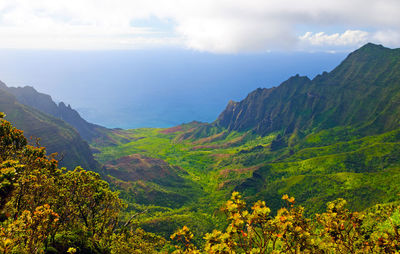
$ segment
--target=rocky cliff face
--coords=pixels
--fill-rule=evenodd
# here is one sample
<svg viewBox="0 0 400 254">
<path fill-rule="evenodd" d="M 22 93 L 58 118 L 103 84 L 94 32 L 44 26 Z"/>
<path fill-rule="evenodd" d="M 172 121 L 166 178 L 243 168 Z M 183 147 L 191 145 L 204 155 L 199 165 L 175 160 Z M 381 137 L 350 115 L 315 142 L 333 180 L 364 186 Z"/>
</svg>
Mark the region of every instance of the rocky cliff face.
<svg viewBox="0 0 400 254">
<path fill-rule="evenodd" d="M 52 116 L 60 119 L 66 122 L 72 126 L 78 131 L 82 138 L 87 141 L 91 141 L 96 138 L 101 137 L 106 129 L 104 127 L 90 123 L 83 119 L 76 110 L 72 109 L 70 105 L 66 106 L 64 102 L 61 102 L 57 105 L 52 99 L 49 95 L 37 92 L 34 88 L 30 86 L 20 87 L 8 87 L 3 83 L 0 88 L 14 95 L 18 102 L 25 105 L 32 107 L 42 112 Z"/>
<path fill-rule="evenodd" d="M 31 107 L 22 104 L 18 102 L 14 95 L 7 92 L 3 89 L 0 89 L 0 111 L 6 113 L 6 120 L 10 121 L 14 126 L 24 131 L 24 134 L 34 146 L 37 137 L 39 140 L 40 145 L 46 147 L 49 154 L 57 152 L 60 160 L 60 166 L 64 166 L 69 169 L 73 169 L 77 166 L 81 166 L 86 169 L 95 170 L 99 169 L 99 165 L 94 159 L 87 143 L 83 140 L 75 129 L 65 122 L 61 120 L 43 113 Z M 4 83 L 0 85 L 4 87 Z"/>
<path fill-rule="evenodd" d="M 351 125 L 360 128 L 369 133 L 379 133 L 393 129 L 399 126 L 398 118 L 393 116 L 400 114 L 400 49 L 389 49 L 379 45 L 367 44 L 349 55 L 339 66 L 329 73 L 324 73 L 311 80 L 306 77 L 295 76 L 284 82 L 280 86 L 268 89 L 258 89 L 252 92 L 243 100 L 239 102 L 230 102 L 227 107 L 216 120 L 217 125 L 231 130 L 242 131 L 252 130 L 258 134 L 265 135 L 274 131 L 282 131 L 289 134 L 295 130 L 325 129 L 336 126 Z"/>
</svg>

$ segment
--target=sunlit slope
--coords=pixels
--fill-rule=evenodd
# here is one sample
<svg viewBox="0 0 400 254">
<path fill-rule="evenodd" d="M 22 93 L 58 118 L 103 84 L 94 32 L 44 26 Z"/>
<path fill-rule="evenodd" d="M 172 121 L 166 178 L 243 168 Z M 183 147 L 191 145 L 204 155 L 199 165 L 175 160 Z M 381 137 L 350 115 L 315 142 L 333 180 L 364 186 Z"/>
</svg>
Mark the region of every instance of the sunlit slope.
<svg viewBox="0 0 400 254">
<path fill-rule="evenodd" d="M 254 199 L 262 198 L 270 202 L 272 207 L 280 207 L 282 193 L 287 193 L 298 196 L 297 200 L 314 212 L 324 209 L 325 203 L 338 197 L 346 197 L 352 208 L 357 210 L 366 208 L 380 202 L 389 202 L 397 199 L 400 192 L 397 179 L 400 167 L 400 129 L 382 134 L 360 138 L 355 135 L 344 141 L 336 141 L 341 134 L 345 140 L 344 134 L 352 131 L 348 129 L 333 129 L 308 135 L 291 148 L 287 147 L 276 150 L 271 149 L 271 144 L 276 134 L 263 137 L 254 134 L 233 132 L 221 139 L 216 140 L 208 139 L 180 139 L 192 131 L 180 131 L 166 134 L 167 130 L 157 129 L 142 129 L 129 131 L 134 141 L 116 146 L 100 148 L 101 152 L 96 155 L 99 160 L 103 161 L 113 157 L 124 156 L 128 154 L 141 154 L 166 161 L 171 165 L 177 166 L 189 173 L 185 177 L 200 184 L 206 193 L 201 199 L 208 200 L 207 205 L 214 204 L 216 209 L 220 201 L 233 189 L 243 192 L 247 198 Z M 221 133 L 212 137 L 225 134 Z"/>
<path fill-rule="evenodd" d="M 232 190 L 239 190 L 249 199 L 265 199 L 274 208 L 280 207 L 280 196 L 285 193 L 298 197 L 298 201 L 308 207 L 310 212 L 320 211 L 327 201 L 340 197 L 346 197 L 353 209 L 364 209 L 376 203 L 389 202 L 398 199 L 399 192 L 396 182 L 399 167 L 400 87 L 400 50 L 385 48 L 371 43 L 350 54 L 333 72 L 320 74 L 312 80 L 306 77 L 294 76 L 277 87 L 269 89 L 257 89 L 241 102 L 230 102 L 225 110 L 214 123 L 208 124 L 195 122 L 168 129 L 141 129 L 124 131 L 120 130 L 111 132 L 109 136 L 117 141 L 112 145 L 99 142 L 91 144 L 98 152 L 95 157 L 104 163 L 134 154 L 160 159 L 187 172 L 183 177 L 201 186 L 204 192 L 197 201 L 198 206 L 208 207 L 208 210 L 216 209 Z"/>
<path fill-rule="evenodd" d="M 334 142 L 327 145 L 325 140 L 329 139 L 329 132 L 312 134 L 299 143 L 296 149 L 283 148 L 279 151 L 285 155 L 274 161 L 269 161 L 262 167 L 254 172 L 252 176 L 234 188 L 238 190 L 244 192 L 246 196 L 252 199 L 262 198 L 270 201 L 272 207 L 278 207 L 280 203 L 280 196 L 284 193 L 289 193 L 296 196 L 298 201 L 314 212 L 323 210 L 326 202 L 342 196 L 347 199 L 352 209 L 357 210 L 362 210 L 376 203 L 391 202 L 399 199 L 400 189 L 398 182 L 400 175 L 400 129 L 383 134 L 352 139 L 348 141 Z M 313 147 L 306 147 L 311 143 Z M 315 138 L 319 136 L 324 139 Z M 258 154 L 253 156 L 262 156 Z"/>
<path fill-rule="evenodd" d="M 79 135 L 75 129 L 63 121 L 50 116 L 28 106 L 23 105 L 17 102 L 14 96 L 0 89 L 0 111 L 6 113 L 6 119 L 18 128 L 24 131 L 24 135 L 28 138 L 32 137 L 31 143 L 35 145 L 37 137 L 41 146 L 46 146 L 49 153 L 53 153 L 57 152 L 59 154 L 57 158 L 60 159 L 60 166 L 65 166 L 69 169 L 73 169 L 77 166 L 81 166 L 87 169 L 95 170 L 99 169 L 99 165 L 94 159 L 88 145 Z"/>
<path fill-rule="evenodd" d="M 216 124 L 229 130 L 242 131 L 252 130 L 261 135 L 276 131 L 283 131 L 287 134 L 298 130 L 310 133 L 316 130 L 326 129 L 338 126 L 349 126 L 358 127 L 366 134 L 375 134 L 395 129 L 399 126 L 400 102 L 400 49 L 391 49 L 372 44 L 367 44 L 349 55 L 339 66 L 329 73 L 324 73 L 311 80 L 306 77 L 294 76 L 277 87 L 268 89 L 258 89 L 252 92 L 243 100 L 239 102 L 231 102 L 218 118 Z"/>
</svg>

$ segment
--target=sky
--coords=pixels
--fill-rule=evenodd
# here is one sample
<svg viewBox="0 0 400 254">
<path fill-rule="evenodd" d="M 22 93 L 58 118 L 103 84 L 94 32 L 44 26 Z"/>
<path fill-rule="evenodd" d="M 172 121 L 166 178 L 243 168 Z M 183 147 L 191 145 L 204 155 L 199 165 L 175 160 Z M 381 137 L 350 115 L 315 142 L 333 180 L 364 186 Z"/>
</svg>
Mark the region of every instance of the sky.
<svg viewBox="0 0 400 254">
<path fill-rule="evenodd" d="M 180 0 L 0 0 L 0 49 L 110 50 L 121 50 L 163 48 L 175 48 L 222 54 L 255 53 L 277 51 L 302 51 L 313 52 L 317 51 L 334 52 L 352 50 L 368 42 L 382 44 L 388 47 L 398 47 L 400 43 L 400 0 L 394 0 Z"/>
<path fill-rule="evenodd" d="M 392 48 L 400 48 L 400 0 L 0 0 L 0 80 L 11 86 L 33 86 L 39 91 L 50 95 L 57 101 L 63 101 L 79 111 L 82 116 L 89 121 L 111 127 L 135 128 L 140 127 L 167 127 L 194 120 L 213 122 L 225 107 L 229 100 L 239 101 L 256 88 L 277 86 L 291 76 L 298 74 L 313 77 L 319 73 L 332 70 L 352 51 L 369 42 L 380 44 Z"/>
<path fill-rule="evenodd" d="M 230 100 L 240 101 L 256 88 L 277 86 L 295 74 L 306 75 L 311 78 L 325 71 L 330 71 L 346 57 L 346 53 L 271 52 L 267 54 L 219 54 L 179 49 L 94 51 L 32 50 L 18 50 L 0 50 L 0 80 L 11 86 L 32 86 L 40 92 L 51 95 L 56 102 L 62 101 L 70 105 L 80 113 L 82 117 L 90 122 L 109 127 L 134 128 L 143 127 L 169 127 L 193 120 L 211 122 L 215 120 Z"/>
</svg>

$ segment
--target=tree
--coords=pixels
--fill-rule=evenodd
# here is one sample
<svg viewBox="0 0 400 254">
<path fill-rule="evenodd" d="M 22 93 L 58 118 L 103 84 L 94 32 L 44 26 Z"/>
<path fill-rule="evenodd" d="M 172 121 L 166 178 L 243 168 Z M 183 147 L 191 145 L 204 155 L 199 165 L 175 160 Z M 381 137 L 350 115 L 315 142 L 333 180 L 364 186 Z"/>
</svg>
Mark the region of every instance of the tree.
<svg viewBox="0 0 400 254">
<path fill-rule="evenodd" d="M 120 214 L 125 206 L 118 194 L 110 189 L 108 183 L 102 180 L 99 174 L 90 171 L 86 171 L 79 167 L 72 171 L 58 168 L 58 163 L 54 155 L 46 156 L 46 148 L 27 145 L 27 141 L 22 132 L 3 119 L 4 114 L 0 114 L 0 210 L 2 215 L 0 222 L 0 252 L 5 253 L 43 253 L 51 250 L 61 253 L 85 252 L 90 253 L 117 253 L 121 249 L 137 250 L 138 254 L 145 252 L 151 248 L 160 248 L 165 241 L 161 238 L 137 228 L 120 227 L 125 224 L 120 222 Z"/>
</svg>

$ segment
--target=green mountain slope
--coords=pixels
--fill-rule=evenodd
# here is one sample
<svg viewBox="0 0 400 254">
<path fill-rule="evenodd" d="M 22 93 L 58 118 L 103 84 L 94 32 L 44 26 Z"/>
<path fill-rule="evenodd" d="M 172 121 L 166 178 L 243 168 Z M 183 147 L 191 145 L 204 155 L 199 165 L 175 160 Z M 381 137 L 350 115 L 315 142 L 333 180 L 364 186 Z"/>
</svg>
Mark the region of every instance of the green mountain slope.
<svg viewBox="0 0 400 254">
<path fill-rule="evenodd" d="M 252 130 L 261 135 L 276 131 L 282 131 L 287 134 L 299 129 L 308 133 L 337 126 L 346 126 L 350 125 L 359 128 L 367 134 L 375 134 L 395 129 L 399 126 L 400 100 L 400 49 L 390 49 L 372 44 L 367 44 L 349 55 L 343 62 L 330 73 L 324 73 L 310 80 L 306 77 L 294 76 L 277 87 L 268 89 L 258 89 L 249 94 L 242 102 L 231 102 L 218 118 L 216 124 L 229 130 L 242 131 Z"/>
<path fill-rule="evenodd" d="M 26 137 L 40 138 L 40 145 L 47 147 L 48 154 L 56 152 L 59 153 L 60 165 L 72 169 L 77 166 L 81 166 L 85 168 L 94 170 L 99 169 L 99 164 L 95 161 L 88 145 L 80 136 L 75 129 L 63 121 L 45 114 L 37 110 L 25 105 L 19 103 L 14 96 L 0 89 L 0 111 L 6 113 L 6 119 L 16 126 L 18 128 L 23 130 Z M 30 142 L 35 143 L 35 138 Z"/>
<path fill-rule="evenodd" d="M 38 110 L 44 113 L 60 119 L 66 122 L 75 128 L 79 133 L 84 140 L 89 141 L 97 138 L 101 138 L 107 130 L 107 129 L 101 126 L 90 123 L 83 119 L 76 110 L 72 109 L 70 105 L 66 106 L 62 101 L 57 105 L 52 99 L 49 95 L 37 92 L 34 88 L 29 86 L 21 87 L 7 87 L 4 83 L 0 82 L 0 89 L 5 90 L 5 91 L 14 95 L 19 103 L 29 106 Z"/>
<path fill-rule="evenodd" d="M 266 151 L 253 153 L 253 157 L 273 156 L 272 154 L 280 155 L 278 158 L 265 162 L 262 167 L 253 172 L 251 177 L 236 185 L 235 189 L 242 192 L 251 200 L 259 198 L 269 200 L 273 208 L 281 206 L 280 196 L 286 193 L 296 196 L 297 200 L 313 212 L 319 212 L 323 210 L 326 202 L 342 197 L 348 200 L 351 208 L 355 210 L 362 210 L 378 203 L 391 202 L 399 199 L 400 188 L 398 182 L 400 175 L 400 129 L 382 134 L 355 139 L 348 141 L 335 142 L 330 145 L 326 145 L 322 142 L 315 142 L 315 136 L 328 134 L 317 133 L 307 137 L 294 147 L 292 151 L 287 148 L 276 152 Z M 239 160 L 252 164 L 247 157 Z M 309 141 L 313 142 L 313 147 L 307 147 Z"/>
<path fill-rule="evenodd" d="M 400 201 L 400 93 L 400 49 L 391 49 L 372 44 L 368 44 L 350 54 L 334 71 L 316 76 L 313 80 L 296 75 L 275 88 L 254 90 L 241 102 L 230 102 L 215 122 L 210 124 L 194 122 L 166 129 L 148 128 L 129 130 L 115 129 L 111 130 L 91 125 L 81 118 L 77 112 L 63 104 L 57 105 L 47 96 L 39 93 L 30 87 L 10 89 L 0 84 L 0 109 L 15 126 L 24 130 L 26 136 L 40 137 L 49 152 L 60 152 L 63 156 L 62 164 L 71 167 L 78 165 L 91 169 L 98 168 L 88 145 L 82 140 L 76 130 L 60 119 L 76 123 L 75 128 L 84 134 L 102 167 L 104 177 L 128 204 L 126 219 L 135 218 L 137 224 L 147 230 L 168 236 L 178 228 L 187 225 L 199 235 L 217 227 L 224 227 L 220 207 L 234 190 L 240 191 L 248 203 L 262 198 L 274 212 L 282 206 L 282 194 L 296 197 L 296 202 L 305 207 L 308 215 L 324 211 L 326 202 L 345 197 L 352 210 L 365 210 L 379 203 L 395 203 Z"/>
<path fill-rule="evenodd" d="M 234 189 L 242 192 L 248 201 L 263 199 L 275 210 L 282 206 L 282 193 L 296 197 L 297 202 L 305 206 L 310 214 L 323 211 L 326 203 L 340 197 L 346 198 L 353 210 L 362 210 L 379 203 L 399 201 L 400 156 L 400 50 L 387 48 L 369 43 L 351 54 L 333 71 L 319 75 L 312 80 L 306 77 L 294 76 L 277 87 L 269 89 L 258 89 L 252 92 L 242 102 L 230 102 L 225 110 L 214 123 L 208 124 L 195 122 L 167 129 L 118 130 L 108 134 L 113 144 L 92 141 L 92 146 L 98 151 L 95 155 L 98 160 L 104 163 L 116 162 L 130 156 L 143 156 L 164 161 L 172 167 L 178 167 L 187 173 L 179 176 L 188 180 L 189 186 L 185 191 L 196 190 L 196 184 L 201 186 L 201 194 L 195 198 L 193 203 L 181 201 L 181 208 L 173 212 L 174 216 L 183 216 L 188 214 L 205 218 L 187 211 L 196 211 L 202 214 L 215 214 L 210 220 L 218 224 L 218 209 Z M 149 224 L 142 225 L 151 231 L 156 231 L 157 226 L 168 224 L 177 226 L 170 221 L 171 211 L 159 213 L 155 224 L 154 218 L 148 218 Z M 157 184 L 154 179 L 140 186 L 148 190 L 167 187 Z M 129 172 L 128 168 L 119 163 L 120 172 Z M 157 199 L 143 205 L 159 205 Z M 135 196 L 137 192 L 131 191 L 126 196 Z M 114 173 L 114 180 L 122 177 Z"/>
</svg>

